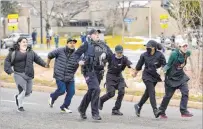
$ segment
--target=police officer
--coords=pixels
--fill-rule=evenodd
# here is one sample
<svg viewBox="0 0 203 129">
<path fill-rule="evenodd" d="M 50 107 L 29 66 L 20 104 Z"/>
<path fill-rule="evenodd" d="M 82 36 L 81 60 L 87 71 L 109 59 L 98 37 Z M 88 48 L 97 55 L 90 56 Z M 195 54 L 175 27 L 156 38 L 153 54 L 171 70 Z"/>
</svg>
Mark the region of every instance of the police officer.
<svg viewBox="0 0 203 129">
<path fill-rule="evenodd" d="M 194 115 L 187 110 L 188 97 L 189 91 L 187 81 L 188 83 L 189 78 L 185 73 L 183 69 L 187 63 L 187 59 L 191 54 L 190 50 L 189 52 L 188 49 L 188 45 L 184 40 L 180 40 L 182 41 L 179 41 L 179 48 L 173 51 L 170 56 L 167 64 L 164 68 L 165 73 L 166 71 L 165 84 L 165 95 L 163 99 L 159 109 L 162 112 L 160 117 L 163 118 L 167 118 L 165 111 L 169 103 L 169 102 L 173 95 L 177 88 L 178 89 L 181 91 L 182 96 L 180 106 L 180 110 L 182 117 L 191 117 Z"/>
<path fill-rule="evenodd" d="M 125 93 L 125 88 L 126 84 L 124 79 L 122 75 L 122 71 L 126 68 L 127 65 L 130 69 L 132 64 L 127 57 L 123 55 L 123 48 L 121 45 L 117 45 L 115 48 L 115 54 L 113 54 L 111 58 L 109 58 L 108 64 L 109 62 L 108 69 L 106 79 L 106 87 L 107 93 L 100 98 L 99 105 L 99 109 L 102 110 L 104 102 L 105 102 L 111 98 L 115 96 L 115 90 L 118 90 L 118 96 L 116 101 L 115 106 L 112 110 L 112 115 L 124 115 L 120 111 L 121 104 Z"/>
<path fill-rule="evenodd" d="M 81 65 L 83 70 L 83 74 L 85 78 L 86 82 L 88 86 L 88 90 L 83 99 L 78 109 L 79 112 L 82 119 L 86 119 L 87 118 L 86 113 L 87 108 L 90 102 L 91 102 L 92 116 L 93 119 L 97 120 L 101 120 L 101 118 L 99 114 L 98 105 L 100 92 L 100 88 L 99 86 L 103 76 L 105 61 L 105 59 L 112 55 L 112 51 L 110 49 L 105 43 L 100 41 L 99 38 L 98 31 L 94 29 L 93 29 L 89 32 L 90 38 L 90 40 L 89 40 L 80 47 L 74 54 L 74 58 L 77 60 L 82 56 L 80 55 L 84 54 L 84 56 L 83 60 L 79 61 L 79 65 Z"/>
<path fill-rule="evenodd" d="M 145 90 L 144 94 L 139 102 L 139 103 L 134 106 L 136 113 L 137 116 L 140 117 L 140 112 L 143 105 L 147 100 L 149 98 L 150 98 L 150 102 L 155 116 L 156 118 L 160 115 L 160 111 L 156 109 L 158 108 L 157 107 L 155 95 L 155 87 L 157 83 L 161 81 L 160 75 L 157 73 L 157 69 L 161 67 L 162 66 L 163 68 L 166 64 L 166 61 L 164 55 L 157 49 L 161 50 L 160 44 L 153 40 L 151 40 L 147 43 L 146 47 L 147 51 L 142 54 L 136 66 L 135 75 L 133 76 L 136 76 L 138 72 L 139 71 L 141 70 L 143 65 L 145 65 L 142 76 L 143 81 L 146 86 L 146 90 Z"/>
</svg>

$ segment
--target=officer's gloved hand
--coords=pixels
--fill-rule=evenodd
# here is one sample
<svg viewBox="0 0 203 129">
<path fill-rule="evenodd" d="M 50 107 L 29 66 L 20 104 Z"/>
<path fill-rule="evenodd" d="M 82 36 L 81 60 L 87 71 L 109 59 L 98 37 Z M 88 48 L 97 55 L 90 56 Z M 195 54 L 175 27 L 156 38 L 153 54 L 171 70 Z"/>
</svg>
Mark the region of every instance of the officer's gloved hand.
<svg viewBox="0 0 203 129">
<path fill-rule="evenodd" d="M 102 53 L 99 59 L 99 61 L 100 65 L 104 65 L 104 61 L 106 58 L 106 53 Z"/>
<path fill-rule="evenodd" d="M 81 66 L 85 64 L 85 61 L 81 60 L 77 63 Z"/>
<path fill-rule="evenodd" d="M 106 53 L 102 53 L 100 57 L 102 61 L 103 60 L 106 59 Z"/>
</svg>

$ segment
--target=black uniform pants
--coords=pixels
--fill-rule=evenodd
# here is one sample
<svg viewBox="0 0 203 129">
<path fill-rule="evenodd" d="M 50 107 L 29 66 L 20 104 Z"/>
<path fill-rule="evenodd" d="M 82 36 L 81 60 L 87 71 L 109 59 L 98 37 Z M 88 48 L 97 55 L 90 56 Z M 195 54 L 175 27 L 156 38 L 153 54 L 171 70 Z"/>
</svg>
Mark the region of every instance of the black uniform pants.
<svg viewBox="0 0 203 129">
<path fill-rule="evenodd" d="M 98 105 L 100 93 L 100 87 L 99 87 L 101 80 L 101 78 L 97 78 L 100 76 L 98 75 L 94 72 L 87 72 L 84 76 L 87 84 L 88 86 L 88 90 L 86 94 L 85 94 L 79 107 L 79 108 L 81 111 L 81 112 L 85 113 L 90 102 L 91 102 L 91 105 L 92 115 L 99 115 Z"/>
<path fill-rule="evenodd" d="M 124 79 L 125 78 L 120 77 L 110 76 L 107 73 L 106 86 L 106 94 L 101 97 L 100 99 L 101 103 L 103 103 L 110 99 L 111 98 L 115 96 L 115 90 L 118 90 L 118 93 L 117 100 L 116 100 L 114 108 L 111 110 L 119 110 L 121 107 L 122 102 L 125 92 L 125 84 L 126 86 Z"/>
<path fill-rule="evenodd" d="M 177 87 L 173 87 L 167 86 L 165 83 L 165 96 L 164 96 L 161 104 L 159 109 L 162 110 L 162 113 L 165 114 L 165 110 L 166 110 L 171 98 L 172 98 L 173 95 L 177 88 L 178 89 L 179 89 L 182 95 L 180 105 L 180 112 L 182 113 L 187 112 L 187 108 L 188 100 L 189 93 L 188 86 L 187 82 L 186 82 L 181 85 Z"/>
<path fill-rule="evenodd" d="M 157 109 L 156 99 L 155 94 L 155 87 L 157 83 L 158 82 L 144 81 L 145 85 L 146 85 L 146 89 L 139 103 L 138 102 L 139 107 L 142 107 L 145 102 L 146 102 L 149 97 L 150 99 L 150 103 L 154 111 L 154 109 Z"/>
</svg>

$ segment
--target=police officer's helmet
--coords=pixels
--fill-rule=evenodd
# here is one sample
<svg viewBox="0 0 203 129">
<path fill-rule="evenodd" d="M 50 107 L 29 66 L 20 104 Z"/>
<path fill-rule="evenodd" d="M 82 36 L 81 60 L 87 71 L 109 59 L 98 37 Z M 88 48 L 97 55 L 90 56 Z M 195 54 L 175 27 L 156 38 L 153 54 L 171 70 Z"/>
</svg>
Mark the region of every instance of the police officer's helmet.
<svg viewBox="0 0 203 129">
<path fill-rule="evenodd" d="M 122 51 L 123 53 L 123 47 L 121 45 L 117 45 L 115 48 L 115 52 L 121 53 Z"/>
</svg>

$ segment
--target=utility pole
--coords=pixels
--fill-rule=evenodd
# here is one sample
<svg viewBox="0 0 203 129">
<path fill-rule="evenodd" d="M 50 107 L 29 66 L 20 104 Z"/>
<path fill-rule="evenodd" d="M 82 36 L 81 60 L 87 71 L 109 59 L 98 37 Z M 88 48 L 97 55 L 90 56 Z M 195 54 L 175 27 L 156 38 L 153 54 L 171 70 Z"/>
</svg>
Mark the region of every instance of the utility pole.
<svg viewBox="0 0 203 129">
<path fill-rule="evenodd" d="M 40 0 L 40 22 L 41 36 L 41 44 L 43 44 L 43 27 L 42 14 L 42 0 Z"/>
<path fill-rule="evenodd" d="M 152 15 L 151 10 L 151 2 L 150 0 L 149 7 L 149 37 L 151 40 L 152 28 L 152 16 L 151 13 Z"/>
</svg>

